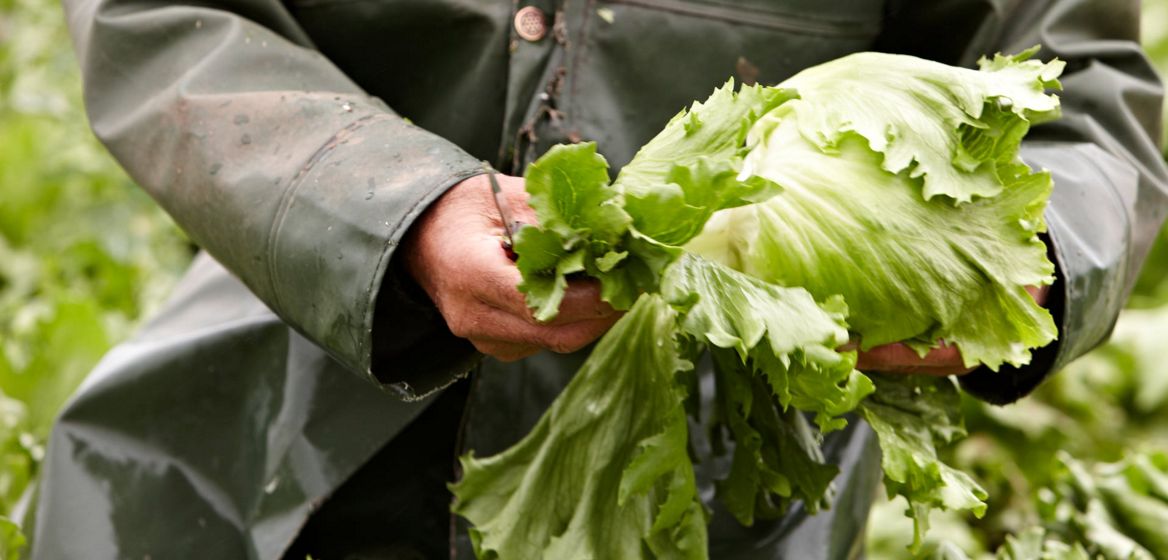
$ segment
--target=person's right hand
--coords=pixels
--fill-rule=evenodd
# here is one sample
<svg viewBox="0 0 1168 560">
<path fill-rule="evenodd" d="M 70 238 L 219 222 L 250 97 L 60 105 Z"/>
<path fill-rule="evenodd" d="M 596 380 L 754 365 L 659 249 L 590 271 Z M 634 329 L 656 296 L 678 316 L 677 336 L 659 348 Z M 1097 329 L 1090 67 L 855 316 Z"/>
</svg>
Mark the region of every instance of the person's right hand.
<svg viewBox="0 0 1168 560">
<path fill-rule="evenodd" d="M 407 271 L 431 298 L 453 334 L 469 340 L 478 351 L 504 361 L 518 360 L 544 349 L 565 353 L 580 349 L 595 340 L 610 328 L 621 315 L 599 299 L 599 285 L 593 280 L 570 281 L 557 318 L 546 324 L 537 322 L 526 305 L 524 295 L 516 289 L 522 277 L 499 243 L 504 229 L 485 174 L 461 181 L 433 203 L 411 228 L 401 246 Z M 528 205 L 523 178 L 496 175 L 518 220 L 534 225 L 536 217 Z"/>
</svg>

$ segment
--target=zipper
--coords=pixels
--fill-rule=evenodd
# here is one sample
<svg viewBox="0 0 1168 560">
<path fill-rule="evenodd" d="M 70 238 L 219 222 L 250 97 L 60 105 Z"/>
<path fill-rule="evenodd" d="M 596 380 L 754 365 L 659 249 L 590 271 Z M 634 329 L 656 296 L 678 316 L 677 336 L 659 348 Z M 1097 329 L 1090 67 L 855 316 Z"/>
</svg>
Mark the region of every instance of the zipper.
<svg viewBox="0 0 1168 560">
<path fill-rule="evenodd" d="M 808 35 L 824 35 L 842 37 L 869 37 L 879 31 L 879 24 L 868 21 L 860 21 L 848 22 L 827 20 L 744 7 L 733 7 L 682 0 L 606 0 L 610 4 L 620 4 L 664 11 L 690 16 L 705 18 Z"/>
</svg>

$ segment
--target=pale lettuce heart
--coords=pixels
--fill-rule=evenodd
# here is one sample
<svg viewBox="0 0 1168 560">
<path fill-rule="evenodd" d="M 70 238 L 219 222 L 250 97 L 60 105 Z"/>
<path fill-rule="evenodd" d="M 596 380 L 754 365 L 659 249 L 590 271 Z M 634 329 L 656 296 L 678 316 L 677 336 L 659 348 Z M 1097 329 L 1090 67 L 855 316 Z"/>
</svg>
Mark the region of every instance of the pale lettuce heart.
<svg viewBox="0 0 1168 560">
<path fill-rule="evenodd" d="M 713 216 L 703 233 L 689 243 L 687 249 L 772 283 L 804 287 L 820 299 L 841 293 L 851 310 L 850 327 L 861 335 L 864 348 L 905 340 L 931 343 L 941 338 L 959 347 L 968 366 L 982 363 L 996 370 L 1002 363 L 1020 365 L 1029 361 L 1030 349 L 1048 344 L 1058 333 L 1048 312 L 1033 302 L 1024 287 L 1051 283 L 1053 267 L 1037 234 L 1043 229 L 1042 212 L 1052 185 L 1046 173 L 1031 174 L 1023 165 L 1012 166 L 1002 194 L 957 205 L 944 198 L 923 199 L 920 181 L 903 172 L 894 174 L 880 167 L 881 155 L 870 150 L 864 140 L 852 132 L 838 138 L 832 151 L 825 152 L 802 136 L 798 113 L 785 105 L 766 117 L 778 121 L 748 154 L 743 169 L 781 185 L 782 193 L 762 203 L 723 211 Z"/>
</svg>

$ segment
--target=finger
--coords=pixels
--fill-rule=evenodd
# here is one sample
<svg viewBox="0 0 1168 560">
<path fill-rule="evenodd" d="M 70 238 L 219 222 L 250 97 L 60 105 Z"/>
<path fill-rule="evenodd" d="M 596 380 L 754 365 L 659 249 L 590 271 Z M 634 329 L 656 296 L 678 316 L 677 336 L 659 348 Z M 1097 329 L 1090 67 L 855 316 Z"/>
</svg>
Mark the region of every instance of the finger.
<svg viewBox="0 0 1168 560">
<path fill-rule="evenodd" d="M 501 248 L 491 254 L 488 262 L 478 267 L 479 273 L 478 278 L 468 278 L 469 287 L 473 292 L 474 297 L 481 303 L 523 319 L 532 325 L 539 325 L 526 303 L 526 296 L 517 289 L 523 277 Z"/>
<path fill-rule="evenodd" d="M 619 316 L 618 312 L 607 303 L 601 300 L 600 283 L 593 279 L 570 280 L 560 307 L 558 315 L 547 324 L 556 325 L 562 325 L 582 321 L 609 318 L 614 322 Z"/>
<path fill-rule="evenodd" d="M 600 319 L 589 321 L 581 321 L 561 326 L 533 324 L 524 318 L 518 317 L 506 311 L 480 304 L 460 315 L 448 320 L 448 326 L 456 336 L 473 340 L 487 340 L 502 343 L 525 345 L 548 349 L 560 353 L 572 352 L 587 345 L 601 336 L 612 325 L 612 320 Z"/>
<path fill-rule="evenodd" d="M 859 353 L 857 360 L 857 368 L 861 370 L 906 373 L 924 373 L 938 375 L 959 375 L 974 370 L 966 366 L 957 347 L 942 343 L 940 347 L 932 349 L 926 356 L 922 357 L 906 345 L 899 343 L 878 346 Z"/>
<path fill-rule="evenodd" d="M 919 356 L 916 351 L 901 342 L 873 347 L 868 350 L 859 352 L 857 364 L 873 367 L 891 366 L 944 366 L 961 365 L 960 354 L 955 347 L 942 347 L 933 349 L 924 357 Z"/>
<path fill-rule="evenodd" d="M 1038 286 L 1025 286 L 1026 290 L 1039 306 L 1045 305 L 1048 294 L 1050 289 L 1050 285 L 1040 285 Z"/>
<path fill-rule="evenodd" d="M 884 369 L 877 368 L 873 369 L 856 368 L 869 373 L 880 373 L 894 375 L 923 375 L 937 377 L 959 376 L 964 375 L 977 368 L 940 367 L 918 366 L 901 365 Z"/>
<path fill-rule="evenodd" d="M 482 274 L 472 287 L 479 292 L 475 295 L 481 302 L 527 320 L 531 324 L 541 324 L 536 320 L 527 304 L 526 296 L 517 289 L 522 278 L 516 267 L 501 250 L 490 257 L 490 262 L 484 265 Z M 609 326 L 619 318 L 620 314 L 600 298 L 600 283 L 592 279 L 570 280 L 556 316 L 553 320 L 543 324 L 555 326 L 600 319 L 609 319 Z"/>
</svg>

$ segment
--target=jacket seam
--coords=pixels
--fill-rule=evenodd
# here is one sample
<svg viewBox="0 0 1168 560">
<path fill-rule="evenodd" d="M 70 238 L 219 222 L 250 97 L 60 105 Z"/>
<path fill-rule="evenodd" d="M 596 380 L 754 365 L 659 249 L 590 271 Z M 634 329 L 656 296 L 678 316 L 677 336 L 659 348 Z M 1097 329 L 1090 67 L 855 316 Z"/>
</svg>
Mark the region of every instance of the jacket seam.
<svg viewBox="0 0 1168 560">
<path fill-rule="evenodd" d="M 272 299 L 273 307 L 280 312 L 284 309 L 282 302 L 282 290 L 278 281 L 279 257 L 276 248 L 283 227 L 297 193 L 312 170 L 334 153 L 337 147 L 343 143 L 351 134 L 373 122 L 391 120 L 389 115 L 370 114 L 351 122 L 336 132 L 315 151 L 298 170 L 282 193 L 277 212 L 267 237 L 268 271 L 269 281 L 272 288 Z"/>
</svg>

